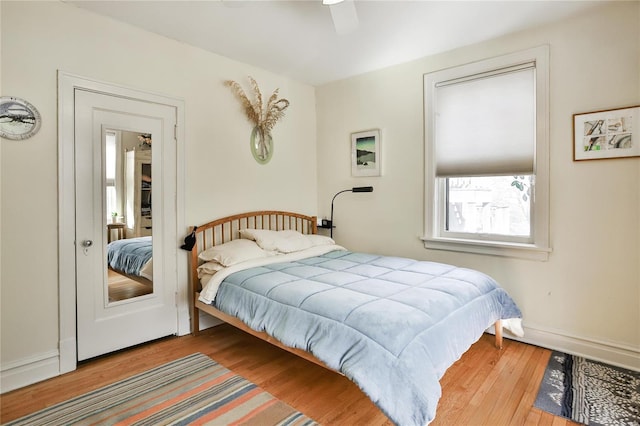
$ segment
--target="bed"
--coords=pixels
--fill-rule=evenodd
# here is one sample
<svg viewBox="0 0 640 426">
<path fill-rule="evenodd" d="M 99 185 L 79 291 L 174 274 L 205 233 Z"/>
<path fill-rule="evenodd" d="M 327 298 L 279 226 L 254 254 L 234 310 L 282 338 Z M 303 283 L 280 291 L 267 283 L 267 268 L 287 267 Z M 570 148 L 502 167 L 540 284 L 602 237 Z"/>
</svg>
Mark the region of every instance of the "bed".
<svg viewBox="0 0 640 426">
<path fill-rule="evenodd" d="M 152 252 L 152 236 L 140 237 L 116 240 L 107 245 L 107 262 L 109 267 L 114 270 L 121 273 L 138 277 L 142 277 L 152 281 L 153 277 L 152 273 L 153 269 Z"/>
<path fill-rule="evenodd" d="M 357 384 L 391 421 L 400 425 L 424 425 L 433 420 L 441 393 L 439 381 L 447 369 L 491 326 L 495 325 L 496 345 L 502 347 L 502 326 L 521 336 L 520 311 L 514 302 L 494 280 L 480 272 L 439 263 L 364 253 L 355 253 L 337 245 L 329 238 L 317 234 L 316 217 L 281 211 L 260 211 L 225 217 L 197 227 L 196 242 L 191 254 L 191 279 L 194 295 L 193 332 L 199 331 L 199 311 L 204 312 L 308 360 L 345 375 Z"/>
</svg>

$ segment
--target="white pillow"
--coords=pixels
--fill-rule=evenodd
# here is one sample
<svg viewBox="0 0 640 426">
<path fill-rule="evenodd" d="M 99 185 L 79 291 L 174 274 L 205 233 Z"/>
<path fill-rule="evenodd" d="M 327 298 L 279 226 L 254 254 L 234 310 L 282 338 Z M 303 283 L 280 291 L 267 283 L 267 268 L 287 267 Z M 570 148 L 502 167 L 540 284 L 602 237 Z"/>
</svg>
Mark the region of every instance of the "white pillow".
<svg viewBox="0 0 640 426">
<path fill-rule="evenodd" d="M 249 260 L 259 258 L 270 256 L 271 254 L 262 249 L 253 241 L 246 239 L 236 239 L 220 245 L 214 246 L 200 253 L 198 257 L 205 262 L 215 261 L 226 267 Z"/>
<path fill-rule="evenodd" d="M 326 245 L 334 245 L 335 241 L 331 238 L 327 236 L 315 234 L 308 234 L 305 238 L 309 239 L 313 247 L 317 246 Z"/>
<path fill-rule="evenodd" d="M 245 239 L 253 240 L 263 249 L 269 251 L 277 251 L 283 253 L 289 253 L 306 249 L 313 246 L 312 242 L 304 235 L 297 231 L 291 230 L 285 230 L 279 231 L 255 229 L 244 229 L 239 231 L 242 238 Z"/>
<path fill-rule="evenodd" d="M 258 229 L 248 228 L 239 230 L 240 237 L 244 239 L 255 241 L 259 238 L 265 238 L 270 235 L 275 234 L 280 231 L 277 231 Z"/>
<path fill-rule="evenodd" d="M 223 265 L 216 261 L 210 261 L 198 266 L 197 270 L 198 274 L 198 278 L 201 278 L 205 275 L 212 275 L 221 270 L 225 268 Z"/>
</svg>

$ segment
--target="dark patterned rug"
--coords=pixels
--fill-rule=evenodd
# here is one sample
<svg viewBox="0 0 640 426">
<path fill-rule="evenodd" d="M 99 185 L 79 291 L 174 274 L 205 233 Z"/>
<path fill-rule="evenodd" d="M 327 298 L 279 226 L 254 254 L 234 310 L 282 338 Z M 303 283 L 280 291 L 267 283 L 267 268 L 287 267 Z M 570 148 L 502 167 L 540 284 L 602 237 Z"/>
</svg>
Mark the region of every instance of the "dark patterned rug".
<svg viewBox="0 0 640 426">
<path fill-rule="evenodd" d="M 554 351 L 551 356 L 534 406 L 542 410 L 588 425 L 623 425 L 640 426 L 640 373 L 574 356 Z"/>
</svg>

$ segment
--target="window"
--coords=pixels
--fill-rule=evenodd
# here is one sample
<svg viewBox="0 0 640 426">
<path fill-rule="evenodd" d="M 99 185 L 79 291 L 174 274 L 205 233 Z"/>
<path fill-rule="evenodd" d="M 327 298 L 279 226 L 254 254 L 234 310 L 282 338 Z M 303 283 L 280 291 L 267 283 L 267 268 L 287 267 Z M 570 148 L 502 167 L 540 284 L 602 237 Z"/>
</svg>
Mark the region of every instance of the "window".
<svg viewBox="0 0 640 426">
<path fill-rule="evenodd" d="M 121 188 L 122 176 L 121 165 L 122 159 L 118 154 L 120 151 L 120 137 L 119 132 L 109 130 L 105 132 L 105 199 L 106 217 L 111 218 L 112 213 L 115 212 L 122 216 L 123 211 L 121 207 L 122 205 L 122 195 L 118 189 Z"/>
<path fill-rule="evenodd" d="M 423 239 L 427 248 L 454 250 L 546 260 L 549 251 L 548 222 L 548 47 L 544 46 L 526 51 L 425 74 L 425 235 Z"/>
</svg>

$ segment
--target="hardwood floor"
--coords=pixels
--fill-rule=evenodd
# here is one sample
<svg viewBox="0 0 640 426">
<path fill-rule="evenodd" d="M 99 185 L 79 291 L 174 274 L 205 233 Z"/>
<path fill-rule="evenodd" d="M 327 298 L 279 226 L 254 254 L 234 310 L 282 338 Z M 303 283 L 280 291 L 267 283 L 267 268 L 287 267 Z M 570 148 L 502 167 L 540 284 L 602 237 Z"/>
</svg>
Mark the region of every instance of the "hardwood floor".
<svg viewBox="0 0 640 426">
<path fill-rule="evenodd" d="M 288 353 L 228 325 L 222 325 L 203 332 L 197 336 L 170 337 L 81 363 L 76 371 L 36 384 L 4 394 L 0 396 L 0 421 L 3 423 L 194 352 L 204 353 L 226 367 L 250 380 L 280 399 L 324 425 L 388 425 L 392 424 L 358 388 L 346 378 Z M 441 378 L 443 390 L 433 425 L 544 425 L 563 426 L 576 424 L 532 407 L 550 354 L 549 350 L 505 339 L 504 348 L 500 351 L 493 346 L 493 336 L 485 335 Z"/>
<path fill-rule="evenodd" d="M 153 291 L 153 283 L 146 278 L 138 277 L 129 277 L 121 274 L 109 268 L 108 271 L 108 287 L 109 301 L 112 302 L 124 300 L 152 293 Z"/>
</svg>

